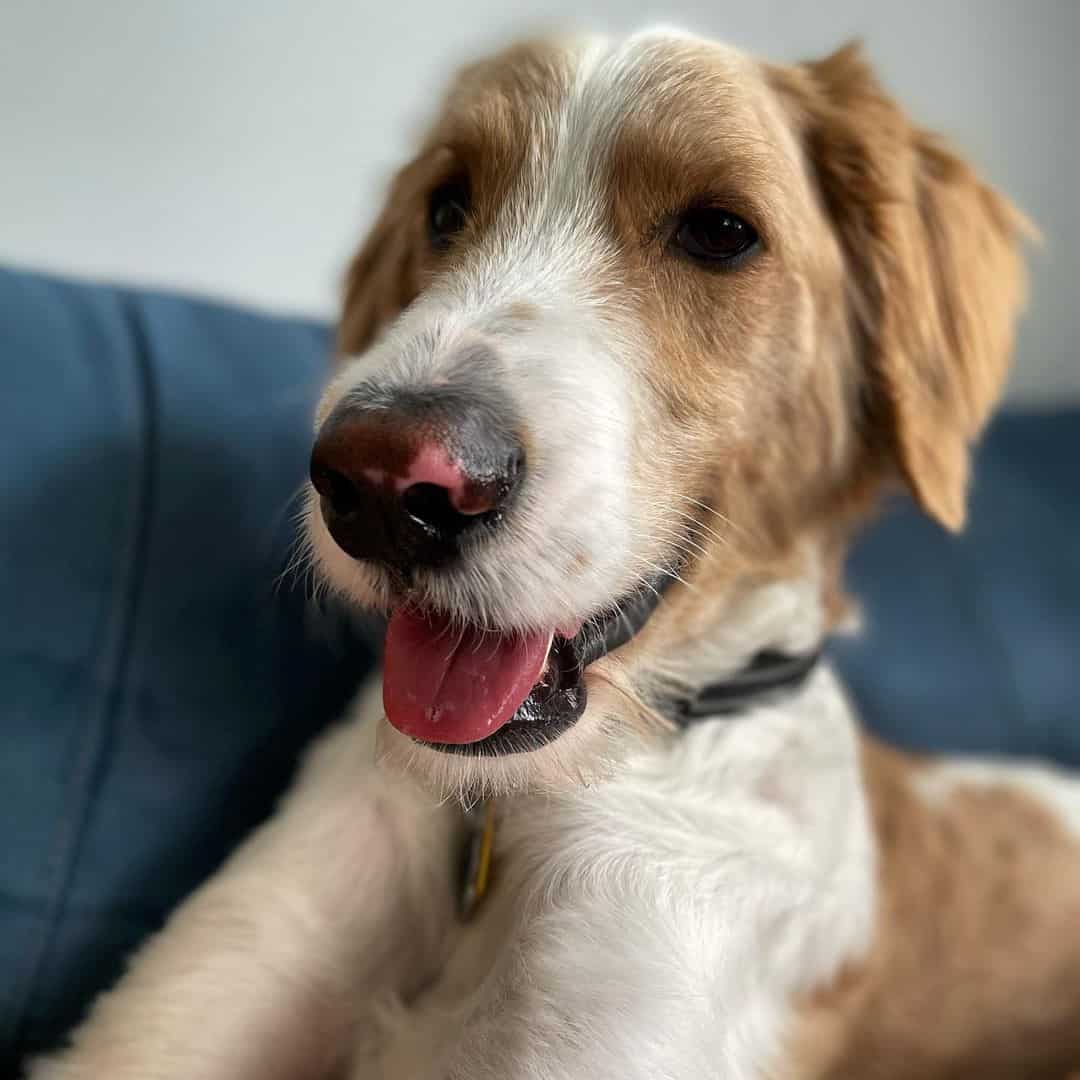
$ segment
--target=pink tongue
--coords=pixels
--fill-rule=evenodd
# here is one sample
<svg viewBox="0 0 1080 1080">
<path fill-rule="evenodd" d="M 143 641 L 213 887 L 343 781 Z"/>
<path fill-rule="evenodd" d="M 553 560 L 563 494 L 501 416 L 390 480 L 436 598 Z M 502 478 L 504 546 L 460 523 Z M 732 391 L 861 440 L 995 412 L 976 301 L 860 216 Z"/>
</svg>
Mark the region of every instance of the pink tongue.
<svg viewBox="0 0 1080 1080">
<path fill-rule="evenodd" d="M 385 640 L 383 700 L 388 720 L 401 732 L 425 741 L 459 744 L 475 742 L 492 734 L 511 718 L 543 674 L 552 636 L 541 631 L 521 637 L 452 627 L 444 616 L 424 615 L 402 608 L 392 615 Z"/>
</svg>

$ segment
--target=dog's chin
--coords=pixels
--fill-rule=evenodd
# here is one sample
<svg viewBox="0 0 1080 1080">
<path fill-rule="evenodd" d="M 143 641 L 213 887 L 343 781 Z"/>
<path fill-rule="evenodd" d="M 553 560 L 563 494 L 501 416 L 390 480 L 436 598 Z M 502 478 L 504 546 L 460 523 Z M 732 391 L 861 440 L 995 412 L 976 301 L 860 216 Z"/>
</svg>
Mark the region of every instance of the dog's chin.
<svg viewBox="0 0 1080 1080">
<path fill-rule="evenodd" d="M 411 776 L 439 798 L 454 798 L 466 804 L 515 792 L 549 793 L 598 782 L 609 776 L 623 759 L 649 735 L 662 729 L 662 724 L 644 703 L 639 702 L 619 660 L 608 658 L 600 661 L 584 676 L 589 701 L 581 715 L 555 738 L 524 746 L 517 752 L 494 754 L 460 752 L 452 753 L 402 734 L 385 719 L 380 721 L 376 744 L 378 765 Z"/>
</svg>

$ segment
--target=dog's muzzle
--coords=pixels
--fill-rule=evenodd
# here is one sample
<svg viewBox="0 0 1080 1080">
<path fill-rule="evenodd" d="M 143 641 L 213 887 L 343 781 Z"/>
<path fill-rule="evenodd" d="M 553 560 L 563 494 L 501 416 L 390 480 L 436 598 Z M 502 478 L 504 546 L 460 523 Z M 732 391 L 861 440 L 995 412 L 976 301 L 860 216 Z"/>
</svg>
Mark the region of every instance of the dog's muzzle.
<svg viewBox="0 0 1080 1080">
<path fill-rule="evenodd" d="M 422 582 L 468 568 L 471 560 L 483 558 L 484 545 L 504 529 L 528 481 L 523 425 L 493 379 L 479 377 L 400 390 L 363 382 L 336 405 L 322 425 L 311 456 L 310 474 L 330 536 L 348 556 L 382 568 L 394 598 L 384 649 L 384 703 L 389 723 L 413 739 L 446 751 L 491 755 L 536 749 L 573 725 L 584 712 L 587 697 L 584 674 L 588 665 L 633 636 L 652 610 L 668 577 L 662 573 L 631 596 L 620 597 L 574 626 L 509 631 L 481 627 L 449 613 L 414 604 Z"/>
</svg>

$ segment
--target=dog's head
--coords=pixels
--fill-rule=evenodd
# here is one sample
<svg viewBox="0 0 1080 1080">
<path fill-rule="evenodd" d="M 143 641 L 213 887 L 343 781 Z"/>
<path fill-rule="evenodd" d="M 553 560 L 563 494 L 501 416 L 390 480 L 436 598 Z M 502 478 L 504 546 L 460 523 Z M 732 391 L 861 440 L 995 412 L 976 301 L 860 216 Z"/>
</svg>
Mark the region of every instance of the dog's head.
<svg viewBox="0 0 1080 1080">
<path fill-rule="evenodd" d="M 781 68 L 688 36 L 653 32 L 620 42 L 592 39 L 522 45 L 462 72 L 418 156 L 396 176 L 386 205 L 351 267 L 339 337 L 340 365 L 321 402 L 312 468 L 311 539 L 320 571 L 346 598 L 391 614 L 384 666 L 388 745 L 447 785 L 494 787 L 587 772 L 621 730 L 655 722 L 646 702 L 649 679 L 680 677 L 738 622 L 746 649 L 785 642 L 756 640 L 734 613 L 777 580 L 807 582 L 809 619 L 792 617 L 790 636 L 815 638 L 836 612 L 836 574 L 847 533 L 893 476 L 902 478 L 928 513 L 953 530 L 963 523 L 969 449 L 1002 383 L 1021 294 L 1020 217 L 941 142 L 911 124 L 850 47 L 821 62 Z"/>
</svg>

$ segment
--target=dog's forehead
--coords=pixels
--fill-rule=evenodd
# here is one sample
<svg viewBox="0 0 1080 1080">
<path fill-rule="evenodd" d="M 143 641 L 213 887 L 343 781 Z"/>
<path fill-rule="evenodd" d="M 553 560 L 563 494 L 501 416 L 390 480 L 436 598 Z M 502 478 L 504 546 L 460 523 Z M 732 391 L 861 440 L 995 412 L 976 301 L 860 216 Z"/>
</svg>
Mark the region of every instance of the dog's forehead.
<svg viewBox="0 0 1080 1080">
<path fill-rule="evenodd" d="M 768 122 L 769 92 L 758 61 L 738 49 L 665 28 L 618 39 L 594 36 L 539 40 L 518 45 L 466 68 L 457 78 L 447 98 L 440 134 L 464 144 L 528 148 L 540 161 L 559 144 L 580 147 L 597 157 L 629 129 L 639 134 L 647 131 L 676 140 L 709 128 L 737 132 Z"/>
<path fill-rule="evenodd" d="M 697 199 L 715 199 L 763 228 L 792 237 L 817 235 L 804 225 L 817 211 L 795 127 L 762 62 L 734 47 L 662 29 L 621 39 L 594 36 L 524 43 L 464 69 L 453 87 L 428 147 L 449 146 L 472 180 L 475 219 L 488 242 L 505 244 L 528 228 L 550 245 L 560 236 L 574 236 L 579 263 L 587 258 L 584 243 L 600 235 L 635 236 Z"/>
</svg>

